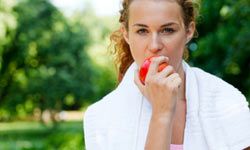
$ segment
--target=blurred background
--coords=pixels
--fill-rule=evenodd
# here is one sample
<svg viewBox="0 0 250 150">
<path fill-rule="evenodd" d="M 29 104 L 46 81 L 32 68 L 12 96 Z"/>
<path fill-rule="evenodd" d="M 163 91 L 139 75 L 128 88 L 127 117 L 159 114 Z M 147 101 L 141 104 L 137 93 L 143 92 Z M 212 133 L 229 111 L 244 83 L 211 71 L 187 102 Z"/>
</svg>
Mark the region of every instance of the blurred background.
<svg viewBox="0 0 250 150">
<path fill-rule="evenodd" d="M 116 84 L 116 71 L 111 57 L 108 52 L 109 38 L 110 33 L 119 27 L 118 21 L 120 5 L 120 0 L 110 0 L 103 2 L 98 0 L 0 0 L 0 149 L 22 150 L 45 149 L 80 150 L 84 149 L 83 127 L 82 120 L 84 112 L 87 106 L 93 103 L 115 88 Z M 188 47 L 190 54 L 188 62 L 192 65 L 199 67 L 222 78 L 236 87 L 250 100 L 250 0 L 228 0 L 220 1 L 202 0 L 201 7 L 201 13 L 198 26 L 199 37 L 191 41 Z"/>
</svg>

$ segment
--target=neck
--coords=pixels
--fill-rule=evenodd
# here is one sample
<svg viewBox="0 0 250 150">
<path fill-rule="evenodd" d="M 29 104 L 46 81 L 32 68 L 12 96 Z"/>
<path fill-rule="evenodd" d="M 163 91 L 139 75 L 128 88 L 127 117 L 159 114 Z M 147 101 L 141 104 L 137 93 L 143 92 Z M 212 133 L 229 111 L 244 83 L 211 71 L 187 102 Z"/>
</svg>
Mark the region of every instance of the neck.
<svg viewBox="0 0 250 150">
<path fill-rule="evenodd" d="M 182 80 L 182 82 L 180 88 L 180 93 L 179 91 L 178 98 L 179 96 L 178 100 L 184 100 L 185 101 L 186 100 L 185 91 L 185 85 L 186 81 L 185 74 L 182 63 L 181 64 L 179 68 L 178 68 L 177 72 L 180 76 Z"/>
</svg>

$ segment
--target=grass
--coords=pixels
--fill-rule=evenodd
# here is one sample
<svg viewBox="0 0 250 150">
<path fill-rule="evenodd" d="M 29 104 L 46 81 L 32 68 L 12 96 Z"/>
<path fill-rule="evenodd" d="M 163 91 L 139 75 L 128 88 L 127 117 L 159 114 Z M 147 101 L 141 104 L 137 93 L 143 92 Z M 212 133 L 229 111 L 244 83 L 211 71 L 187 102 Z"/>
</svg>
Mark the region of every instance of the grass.
<svg viewBox="0 0 250 150">
<path fill-rule="evenodd" d="M 58 124 L 58 125 L 54 127 L 50 125 L 46 126 L 38 122 L 18 122 L 4 123 L 0 123 L 0 150 L 83 150 L 84 148 L 83 129 L 82 122 L 81 121 L 77 122 L 62 122 Z"/>
</svg>

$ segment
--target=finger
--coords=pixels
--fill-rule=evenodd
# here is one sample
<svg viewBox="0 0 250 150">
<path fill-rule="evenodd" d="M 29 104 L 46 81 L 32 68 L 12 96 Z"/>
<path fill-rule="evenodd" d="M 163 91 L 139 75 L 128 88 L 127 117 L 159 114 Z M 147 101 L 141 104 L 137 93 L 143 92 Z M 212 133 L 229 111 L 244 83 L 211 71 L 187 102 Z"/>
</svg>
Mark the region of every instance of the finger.
<svg viewBox="0 0 250 150">
<path fill-rule="evenodd" d="M 159 64 L 166 62 L 168 62 L 168 58 L 164 56 L 158 56 L 160 57 L 156 57 L 152 58 L 151 63 L 149 67 L 148 72 L 146 77 L 146 79 L 148 75 L 153 75 L 157 73 L 158 72 L 158 68 Z"/>
<path fill-rule="evenodd" d="M 175 72 L 173 67 L 169 65 L 170 66 L 165 67 L 159 74 L 159 77 L 164 78 L 169 76 Z"/>
<path fill-rule="evenodd" d="M 166 78 L 163 78 L 162 82 L 164 82 L 169 85 L 171 85 L 171 87 L 176 87 L 180 86 L 181 81 L 182 81 L 178 73 L 174 73 L 172 74 Z"/>
<path fill-rule="evenodd" d="M 179 77 L 175 77 L 172 81 L 175 87 L 180 88 L 182 81 L 182 79 L 178 76 Z"/>
<path fill-rule="evenodd" d="M 144 86 L 140 80 L 139 77 L 139 71 L 137 70 L 135 70 L 134 77 L 134 81 L 137 86 L 143 95 L 144 90 Z"/>
<path fill-rule="evenodd" d="M 178 76 L 174 75 L 171 77 L 173 77 L 170 82 L 171 82 L 172 85 L 175 90 L 176 88 L 176 90 L 180 88 L 181 86 L 182 80 L 179 76 L 178 74 Z M 175 76 L 175 77 L 174 78 L 174 76 Z"/>
<path fill-rule="evenodd" d="M 177 73 L 172 73 L 172 74 L 168 76 L 169 80 L 173 81 L 175 78 L 180 78 L 179 74 Z"/>
</svg>

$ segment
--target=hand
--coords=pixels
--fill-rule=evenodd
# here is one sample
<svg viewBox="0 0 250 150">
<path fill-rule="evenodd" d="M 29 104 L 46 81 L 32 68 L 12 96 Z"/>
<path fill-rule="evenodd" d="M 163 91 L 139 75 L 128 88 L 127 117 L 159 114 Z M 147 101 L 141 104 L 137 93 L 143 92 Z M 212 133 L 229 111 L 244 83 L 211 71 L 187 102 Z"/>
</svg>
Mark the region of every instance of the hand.
<svg viewBox="0 0 250 150">
<path fill-rule="evenodd" d="M 152 106 L 153 117 L 154 116 L 168 116 L 169 118 L 169 115 L 173 116 L 176 107 L 177 97 L 180 85 L 181 85 L 181 79 L 178 73 L 175 73 L 174 69 L 170 64 L 166 67 L 160 72 L 158 72 L 158 67 L 161 63 L 166 62 L 168 62 L 168 58 L 163 56 L 159 56 L 161 57 L 157 57 L 153 58 L 151 63 L 149 67 L 148 73 L 145 80 L 145 85 L 143 85 L 139 79 L 138 71 L 135 72 L 135 82 L 138 87 L 144 96 L 148 99 Z"/>
</svg>

